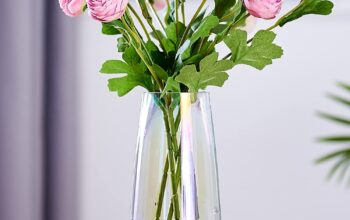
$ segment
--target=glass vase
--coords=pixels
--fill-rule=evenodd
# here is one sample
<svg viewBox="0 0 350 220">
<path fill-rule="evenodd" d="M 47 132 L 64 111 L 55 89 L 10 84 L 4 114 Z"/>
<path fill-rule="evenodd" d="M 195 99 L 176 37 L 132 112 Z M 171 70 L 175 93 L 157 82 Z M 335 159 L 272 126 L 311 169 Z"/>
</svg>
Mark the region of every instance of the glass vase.
<svg viewBox="0 0 350 220">
<path fill-rule="evenodd" d="M 216 152 L 209 94 L 205 92 L 197 93 L 169 93 L 165 94 L 155 93 L 144 93 L 143 98 L 140 117 L 136 158 L 133 201 L 132 208 L 132 220 L 220 220 L 221 218 Z"/>
</svg>

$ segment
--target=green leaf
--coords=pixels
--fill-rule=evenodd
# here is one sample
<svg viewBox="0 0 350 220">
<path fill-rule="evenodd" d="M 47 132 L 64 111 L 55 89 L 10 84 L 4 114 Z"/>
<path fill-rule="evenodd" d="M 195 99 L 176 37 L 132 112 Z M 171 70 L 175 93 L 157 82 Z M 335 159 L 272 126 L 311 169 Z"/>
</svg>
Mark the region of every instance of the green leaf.
<svg viewBox="0 0 350 220">
<path fill-rule="evenodd" d="M 163 97 L 166 93 L 171 92 L 181 92 L 180 85 L 180 84 L 171 77 L 169 77 L 164 88 L 163 93 L 162 91 L 161 97 Z"/>
<path fill-rule="evenodd" d="M 84 12 L 88 9 L 87 4 L 85 4 L 83 8 L 83 12 Z"/>
<path fill-rule="evenodd" d="M 161 40 L 164 39 L 165 36 L 164 35 L 160 30 L 156 30 L 155 33 L 153 30 L 150 34 L 153 38 L 157 39 L 157 36 L 159 36 Z"/>
<path fill-rule="evenodd" d="M 133 71 L 131 67 L 126 63 L 122 61 L 118 60 L 108 60 L 104 62 L 101 69 L 100 70 L 101 73 L 113 74 L 122 73 L 129 73 Z"/>
<path fill-rule="evenodd" d="M 341 124 L 345 125 L 350 126 L 350 120 L 348 119 L 343 118 L 338 116 L 330 115 L 332 114 L 323 113 L 319 113 L 319 116 L 325 119 Z"/>
<path fill-rule="evenodd" d="M 316 160 L 316 163 L 323 163 L 328 161 L 334 158 L 342 156 L 350 157 L 350 149 L 343 149 L 338 151 L 337 151 L 326 155 Z"/>
<path fill-rule="evenodd" d="M 215 10 L 214 8 L 215 15 L 219 17 L 220 18 L 231 8 L 236 4 L 236 0 L 215 0 Z"/>
<path fill-rule="evenodd" d="M 191 48 L 194 43 L 201 38 L 203 38 L 208 37 L 211 33 L 212 30 L 219 25 L 219 20 L 216 16 L 212 15 L 208 15 L 202 22 L 197 29 L 187 41 L 183 44 L 179 50 L 177 55 L 179 56 L 181 55 L 182 60 L 185 60 L 191 56 Z"/>
<path fill-rule="evenodd" d="M 194 32 L 198 27 L 200 25 L 204 18 L 206 13 L 206 9 L 204 10 L 202 10 L 198 15 L 193 22 L 191 26 L 191 30 Z"/>
<path fill-rule="evenodd" d="M 175 44 L 170 40 L 168 38 L 164 38 L 163 37 L 162 42 L 167 53 L 174 52 L 175 52 L 176 48 L 175 49 Z"/>
<path fill-rule="evenodd" d="M 167 64 L 165 52 L 161 52 L 157 46 L 152 41 L 148 41 L 145 45 L 149 55 L 150 55 L 154 63 L 155 63 L 162 67 L 168 67 Z"/>
<path fill-rule="evenodd" d="M 228 78 L 228 74 L 225 72 L 233 67 L 232 61 L 228 60 L 217 61 L 218 59 L 218 53 L 214 52 L 206 57 L 200 61 L 200 69 L 198 72 L 195 65 L 189 65 L 185 66 L 180 70 L 180 74 L 175 78 L 175 80 L 187 86 L 190 92 L 197 92 L 201 89 L 205 89 L 208 86 L 217 86 L 221 87 Z"/>
<path fill-rule="evenodd" d="M 333 100 L 340 103 L 345 105 L 346 106 L 350 107 L 350 100 L 344 98 L 336 95 L 330 94 L 328 94 L 328 97 Z"/>
<path fill-rule="evenodd" d="M 243 5 L 242 1 L 237 1 L 235 5 L 226 12 L 220 19 L 222 21 L 236 21 L 247 12 L 246 11 L 245 7 L 243 7 Z"/>
<path fill-rule="evenodd" d="M 121 34 L 114 26 L 108 23 L 102 23 L 102 33 L 106 35 L 116 35 Z"/>
<path fill-rule="evenodd" d="M 153 91 L 152 83 L 151 78 L 149 75 L 143 74 L 139 72 L 130 72 L 130 73 L 123 77 L 109 79 L 108 82 L 108 86 L 110 91 L 116 91 L 118 94 L 118 96 L 123 96 L 133 89 L 137 86 L 141 86 L 145 88 L 150 91 Z"/>
<path fill-rule="evenodd" d="M 240 30 L 234 30 L 225 38 L 224 42 L 230 49 L 232 53 L 231 59 L 234 63 L 234 65 L 243 64 L 249 65 L 257 69 L 261 70 L 267 65 L 272 64 L 272 59 L 280 58 L 283 54 L 283 49 L 272 42 L 276 38 L 276 34 L 270 31 L 262 30 L 256 33 L 253 39 L 251 46 L 247 46 L 247 32 Z"/>
<path fill-rule="evenodd" d="M 152 64 L 154 65 L 152 66 L 154 70 L 159 78 L 165 81 L 168 79 L 168 74 L 163 68 L 156 64 Z"/>
<path fill-rule="evenodd" d="M 123 54 L 122 57 L 125 62 L 132 66 L 138 63 L 140 63 L 141 59 L 134 48 L 132 47 L 130 47 L 126 49 Z"/>
<path fill-rule="evenodd" d="M 129 46 L 129 44 L 124 37 L 120 37 L 122 38 L 118 38 L 118 45 L 117 43 L 118 52 L 125 52 L 125 51 Z"/>
<path fill-rule="evenodd" d="M 349 159 L 347 158 L 343 158 L 333 165 L 327 176 L 327 179 L 331 179 L 335 174 L 338 171 L 342 168 L 343 168 L 342 171 L 347 170 L 350 164 L 349 163 Z M 341 172 L 340 178 L 343 178 L 345 173 L 343 172 Z"/>
<path fill-rule="evenodd" d="M 150 75 L 144 63 L 141 61 L 134 48 L 129 47 L 125 51 L 123 55 L 124 62 L 120 60 L 109 60 L 104 63 L 101 68 L 100 72 L 110 74 L 112 73 L 117 74 L 123 73 L 125 75 L 121 77 L 109 79 L 108 82 L 108 86 L 110 91 L 116 91 L 119 96 L 123 96 L 137 86 L 143 87 L 149 91 L 154 91 L 154 86 Z"/>
<path fill-rule="evenodd" d="M 350 142 L 350 136 L 332 136 L 330 137 L 324 137 L 319 139 L 319 141 L 324 142 Z"/>
<path fill-rule="evenodd" d="M 177 37 L 179 36 L 182 36 L 186 28 L 185 25 L 179 22 L 172 22 L 171 24 L 166 27 L 165 31 L 167 38 L 173 42 L 175 45 L 181 40 Z M 176 30 L 176 26 L 178 30 L 178 35 L 176 31 Z"/>
<path fill-rule="evenodd" d="M 134 88 L 139 85 L 139 82 L 138 82 L 131 77 L 130 77 L 124 76 L 126 77 L 115 78 L 109 79 L 108 82 L 108 86 L 110 91 L 117 91 L 118 95 L 119 96 L 121 97 L 125 95 L 129 92 Z"/>
<path fill-rule="evenodd" d="M 208 37 L 210 34 L 212 29 L 219 25 L 219 18 L 213 15 L 208 15 L 199 26 L 197 30 L 193 33 L 190 39 L 191 43 L 193 43 L 199 39 L 204 37 Z"/>
<path fill-rule="evenodd" d="M 337 85 L 347 91 L 350 91 L 350 85 L 346 83 L 340 82 L 338 82 Z"/>
<path fill-rule="evenodd" d="M 296 8 L 295 8 L 285 16 L 282 17 L 279 21 L 279 26 L 283 26 L 287 23 L 297 19 L 305 15 L 312 14 L 325 15 L 329 15 L 332 11 L 334 5 L 331 1 L 327 0 L 302 0 Z"/>
</svg>

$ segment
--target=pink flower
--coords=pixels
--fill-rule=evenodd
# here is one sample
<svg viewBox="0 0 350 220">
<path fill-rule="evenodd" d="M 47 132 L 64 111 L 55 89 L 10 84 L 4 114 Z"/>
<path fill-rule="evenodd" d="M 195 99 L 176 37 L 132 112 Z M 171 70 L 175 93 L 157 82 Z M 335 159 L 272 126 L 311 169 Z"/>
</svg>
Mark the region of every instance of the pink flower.
<svg viewBox="0 0 350 220">
<path fill-rule="evenodd" d="M 159 11 L 163 9 L 167 6 L 166 2 L 163 0 L 154 0 L 153 7 L 158 11 Z"/>
<path fill-rule="evenodd" d="M 244 4 L 247 9 L 249 13 L 255 17 L 266 19 L 271 19 L 275 18 L 278 13 L 280 12 L 282 5 L 282 0 L 244 0 Z"/>
<path fill-rule="evenodd" d="M 87 4 L 89 9 L 89 12 L 90 16 L 96 20 L 104 22 L 110 22 L 114 20 L 118 19 L 122 17 L 126 9 L 128 2 L 128 0 L 87 0 Z"/>
<path fill-rule="evenodd" d="M 73 17 L 78 16 L 81 14 L 82 14 L 84 6 L 86 5 L 86 1 L 84 0 L 59 0 L 59 3 L 61 8 L 66 15 Z"/>
</svg>

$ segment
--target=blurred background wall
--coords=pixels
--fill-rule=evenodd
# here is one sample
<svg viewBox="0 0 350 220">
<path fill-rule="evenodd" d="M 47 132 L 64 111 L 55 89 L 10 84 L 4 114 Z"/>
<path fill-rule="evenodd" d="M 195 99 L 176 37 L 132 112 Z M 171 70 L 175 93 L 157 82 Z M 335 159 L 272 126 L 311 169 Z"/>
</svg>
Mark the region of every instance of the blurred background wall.
<svg viewBox="0 0 350 220">
<path fill-rule="evenodd" d="M 3 2 L 0 11 L 0 67 L 0 220 L 96 220 L 129 219 L 132 190 L 134 158 L 141 95 L 143 91 L 139 89 L 122 99 L 107 91 L 107 77 L 97 73 L 103 60 L 117 58 L 115 37 L 100 35 L 100 24 L 84 16 L 74 19 L 66 17 L 60 10 L 57 1 L 33 0 L 29 2 L 17 0 Z M 210 88 L 211 93 L 219 164 L 223 219 L 310 220 L 345 220 L 349 219 L 350 191 L 336 184 L 324 181 L 328 166 L 315 166 L 313 162 L 318 156 L 333 149 L 315 142 L 317 136 L 345 131 L 341 128 L 320 120 L 315 114 L 317 110 L 332 111 L 347 113 L 345 109 L 336 106 L 324 97 L 326 91 L 335 91 L 334 83 L 340 80 L 350 82 L 348 66 L 350 46 L 347 42 L 350 36 L 350 2 L 343 0 L 334 0 L 336 6 L 334 14 L 328 17 L 309 16 L 278 30 L 278 43 L 283 46 L 285 55 L 262 72 L 243 66 L 230 70 L 230 78 L 223 89 Z M 286 1 L 284 8 L 290 8 L 297 1 Z M 195 8 L 196 1 L 187 1 L 190 9 Z M 258 27 L 267 26 L 265 22 L 259 22 Z"/>
<path fill-rule="evenodd" d="M 76 38 L 78 33 L 74 30 L 78 21 L 73 21 L 62 14 L 57 1 L 33 0 L 29 1 L 16 0 L 1 2 L 0 15 L 0 147 L 0 220 L 76 220 L 78 203 L 77 184 L 77 165 L 78 133 L 76 120 L 77 116 L 77 107 L 76 103 L 77 93 Z"/>
<path fill-rule="evenodd" d="M 329 166 L 315 166 L 313 160 L 333 148 L 316 143 L 316 138 L 323 134 L 342 132 L 342 127 L 336 127 L 316 117 L 316 110 L 334 111 L 336 106 L 325 98 L 325 92 L 334 90 L 334 83 L 339 80 L 350 81 L 348 66 L 350 46 L 347 42 L 350 37 L 350 2 L 342 0 L 335 0 L 335 13 L 329 17 L 310 16 L 288 25 L 283 29 L 278 29 L 277 42 L 284 47 L 284 57 L 261 72 L 241 65 L 230 72 L 230 78 L 222 89 L 210 88 L 211 94 L 219 164 L 223 219 L 230 220 L 260 220 L 328 220 L 332 219 L 345 220 L 350 219 L 350 191 L 334 183 L 329 183 L 324 180 Z M 82 220 L 108 219 L 130 219 L 129 213 L 132 190 L 134 156 L 141 97 L 143 90 L 134 91 L 126 97 L 118 98 L 116 94 L 108 92 L 106 81 L 108 77 L 97 73 L 99 66 L 107 59 L 119 58 L 116 52 L 116 41 L 114 37 L 103 36 L 98 31 L 101 25 L 84 16 L 78 28 L 79 44 L 79 109 L 80 167 L 80 214 Z M 284 9 L 290 8 L 298 1 L 287 1 Z M 191 9 L 195 10 L 197 1 L 187 1 Z M 258 22 L 258 27 L 267 26 L 262 22 Z M 348 110 L 340 108 L 335 110 L 342 112 Z"/>
</svg>

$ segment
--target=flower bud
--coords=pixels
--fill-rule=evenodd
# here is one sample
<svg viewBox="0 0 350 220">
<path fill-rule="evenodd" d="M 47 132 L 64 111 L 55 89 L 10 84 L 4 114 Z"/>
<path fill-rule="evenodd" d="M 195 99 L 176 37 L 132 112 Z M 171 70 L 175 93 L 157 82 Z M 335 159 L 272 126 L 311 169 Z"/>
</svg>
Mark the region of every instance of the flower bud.
<svg viewBox="0 0 350 220">
<path fill-rule="evenodd" d="M 244 4 L 246 8 L 251 15 L 255 17 L 266 19 L 271 19 L 275 18 L 278 13 L 280 12 L 282 5 L 282 0 L 244 0 Z"/>
<path fill-rule="evenodd" d="M 117 19 L 120 19 L 123 15 L 126 9 L 128 2 L 128 0 L 87 0 L 87 4 L 89 9 L 89 13 L 92 18 L 99 21 L 106 22 L 110 22 Z"/>
</svg>

